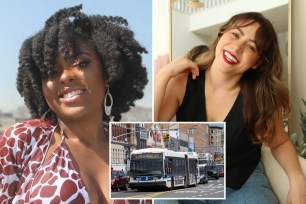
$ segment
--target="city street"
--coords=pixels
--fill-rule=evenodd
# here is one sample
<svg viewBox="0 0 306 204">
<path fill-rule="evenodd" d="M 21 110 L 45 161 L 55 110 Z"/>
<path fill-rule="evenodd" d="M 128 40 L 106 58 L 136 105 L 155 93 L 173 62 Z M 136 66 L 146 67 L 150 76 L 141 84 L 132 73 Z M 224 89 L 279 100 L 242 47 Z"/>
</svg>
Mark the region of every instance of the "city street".
<svg viewBox="0 0 306 204">
<path fill-rule="evenodd" d="M 189 198 L 193 199 L 197 198 L 201 199 L 216 198 L 220 198 L 220 199 L 224 198 L 224 177 L 220 177 L 218 180 L 212 179 L 208 180 L 208 184 L 199 184 L 195 187 L 183 188 L 177 188 L 173 190 L 157 189 L 151 191 L 147 191 L 139 192 L 136 190 L 128 189 L 128 191 L 125 191 L 111 192 L 111 198 L 173 198 L 177 199 L 182 198 Z"/>
</svg>

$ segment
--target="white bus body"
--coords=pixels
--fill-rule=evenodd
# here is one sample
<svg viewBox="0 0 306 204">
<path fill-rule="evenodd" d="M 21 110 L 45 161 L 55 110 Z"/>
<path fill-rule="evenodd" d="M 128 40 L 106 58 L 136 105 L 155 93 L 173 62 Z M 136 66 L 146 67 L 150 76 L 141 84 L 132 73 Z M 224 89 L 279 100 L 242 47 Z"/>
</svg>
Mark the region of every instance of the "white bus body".
<svg viewBox="0 0 306 204">
<path fill-rule="evenodd" d="M 166 187 L 172 189 L 175 187 L 182 186 L 187 187 L 191 185 L 195 185 L 199 182 L 198 165 L 198 157 L 196 153 L 179 152 L 175 152 L 167 149 L 151 148 L 135 150 L 131 153 L 130 172 L 130 179 L 129 186 L 136 189 L 141 190 L 145 188 L 155 186 Z"/>
</svg>

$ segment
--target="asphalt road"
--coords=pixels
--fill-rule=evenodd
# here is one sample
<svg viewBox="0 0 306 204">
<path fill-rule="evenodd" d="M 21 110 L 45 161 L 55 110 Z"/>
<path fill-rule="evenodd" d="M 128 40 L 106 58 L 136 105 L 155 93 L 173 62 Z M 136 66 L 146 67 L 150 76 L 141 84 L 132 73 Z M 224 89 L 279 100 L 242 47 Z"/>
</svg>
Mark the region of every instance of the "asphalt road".
<svg viewBox="0 0 306 204">
<path fill-rule="evenodd" d="M 195 187 L 183 188 L 175 188 L 174 190 L 160 189 L 162 188 L 154 189 L 150 189 L 147 191 L 142 191 L 140 192 L 136 190 L 128 189 L 128 191 L 125 191 L 111 192 L 111 198 L 115 199 L 118 198 L 144 198 L 142 199 L 149 198 L 173 198 L 178 199 L 182 198 L 201 199 L 205 199 L 214 198 L 212 199 L 220 198 L 220 199 L 224 198 L 225 194 L 224 178 L 220 177 L 218 180 L 212 179 L 208 180 L 208 184 L 199 184 Z"/>
</svg>

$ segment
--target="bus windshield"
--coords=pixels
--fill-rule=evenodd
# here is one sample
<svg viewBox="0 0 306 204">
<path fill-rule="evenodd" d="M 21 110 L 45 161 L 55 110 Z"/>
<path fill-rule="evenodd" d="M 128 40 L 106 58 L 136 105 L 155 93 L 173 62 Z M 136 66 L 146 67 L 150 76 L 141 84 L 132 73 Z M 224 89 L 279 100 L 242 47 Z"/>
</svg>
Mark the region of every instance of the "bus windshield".
<svg viewBox="0 0 306 204">
<path fill-rule="evenodd" d="M 157 157 L 153 158 L 149 156 L 150 157 L 140 158 L 131 158 L 130 169 L 130 175 L 131 177 L 136 176 L 143 176 L 158 175 L 162 175 L 163 173 L 163 161 L 162 157 Z"/>
<path fill-rule="evenodd" d="M 207 164 L 209 162 L 206 160 L 199 160 L 199 164 Z"/>
</svg>

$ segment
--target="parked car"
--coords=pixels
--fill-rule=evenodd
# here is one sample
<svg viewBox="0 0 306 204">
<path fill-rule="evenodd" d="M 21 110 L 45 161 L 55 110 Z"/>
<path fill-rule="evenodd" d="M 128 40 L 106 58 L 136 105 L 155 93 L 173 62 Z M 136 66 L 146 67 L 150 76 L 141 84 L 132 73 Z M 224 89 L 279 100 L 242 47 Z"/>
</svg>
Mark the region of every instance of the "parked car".
<svg viewBox="0 0 306 204">
<path fill-rule="evenodd" d="M 217 166 L 219 170 L 219 175 L 220 177 L 224 177 L 224 164 L 217 164 Z"/>
<path fill-rule="evenodd" d="M 216 165 L 211 165 L 207 166 L 207 168 L 208 178 L 212 178 L 219 179 L 219 171 Z"/>
<path fill-rule="evenodd" d="M 204 183 L 202 184 L 208 183 L 208 177 L 207 166 L 206 164 L 204 165 L 199 165 L 200 180 L 199 183 Z"/>
<path fill-rule="evenodd" d="M 115 170 L 111 171 L 111 190 L 114 191 L 118 191 L 119 189 L 128 190 L 128 180 L 129 180 L 128 178 L 123 171 L 118 171 Z"/>
</svg>

